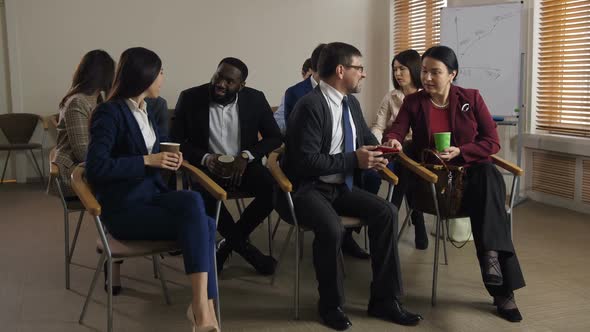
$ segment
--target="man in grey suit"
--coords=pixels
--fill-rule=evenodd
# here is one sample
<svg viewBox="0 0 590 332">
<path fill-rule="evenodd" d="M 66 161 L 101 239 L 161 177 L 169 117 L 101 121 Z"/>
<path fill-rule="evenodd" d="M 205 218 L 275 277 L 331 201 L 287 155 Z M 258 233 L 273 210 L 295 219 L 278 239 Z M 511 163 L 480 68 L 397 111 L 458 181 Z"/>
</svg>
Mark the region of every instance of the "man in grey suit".
<svg viewBox="0 0 590 332">
<path fill-rule="evenodd" d="M 352 324 L 342 309 L 344 301 L 341 249 L 344 231 L 339 215 L 354 217 L 364 220 L 368 226 L 371 249 L 371 258 L 373 277 L 368 308 L 368 315 L 404 325 L 417 325 L 422 317 L 405 310 L 396 297 L 402 294 L 401 275 L 396 238 L 397 228 L 397 209 L 389 202 L 378 196 L 358 188 L 354 183 L 364 169 L 384 169 L 388 162 L 375 149 L 378 142 L 367 127 L 358 100 L 350 94 L 360 92 L 360 83 L 365 77 L 361 53 L 354 46 L 342 43 L 330 43 L 322 50 L 319 60 L 320 84 L 311 92 L 300 99 L 289 119 L 286 137 L 285 172 L 295 186 L 294 203 L 296 215 L 301 224 L 311 229 L 315 235 L 313 246 L 313 260 L 320 292 L 319 313 L 325 325 L 337 330 L 347 330 Z"/>
</svg>

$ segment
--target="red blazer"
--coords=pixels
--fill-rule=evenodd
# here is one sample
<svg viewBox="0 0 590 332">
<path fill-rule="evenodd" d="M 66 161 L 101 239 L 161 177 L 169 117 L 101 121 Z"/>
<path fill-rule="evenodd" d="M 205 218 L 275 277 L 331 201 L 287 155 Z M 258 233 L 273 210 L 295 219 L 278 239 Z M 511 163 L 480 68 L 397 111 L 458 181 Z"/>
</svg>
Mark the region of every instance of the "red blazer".
<svg viewBox="0 0 590 332">
<path fill-rule="evenodd" d="M 451 145 L 460 148 L 461 152 L 459 156 L 452 160 L 452 164 L 468 166 L 475 163 L 491 162 L 490 155 L 497 153 L 500 149 L 498 134 L 492 117 L 478 90 L 462 88 L 451 84 L 449 96 L 449 103 L 451 131 Z M 414 158 L 420 158 L 420 152 L 424 149 L 434 146 L 433 139 L 429 123 L 430 117 L 430 96 L 422 90 L 406 97 L 394 122 L 390 128 L 385 131 L 383 138 L 384 142 L 390 139 L 395 139 L 402 143 L 410 127 L 412 131 L 413 150 L 419 154 L 414 154 Z"/>
</svg>

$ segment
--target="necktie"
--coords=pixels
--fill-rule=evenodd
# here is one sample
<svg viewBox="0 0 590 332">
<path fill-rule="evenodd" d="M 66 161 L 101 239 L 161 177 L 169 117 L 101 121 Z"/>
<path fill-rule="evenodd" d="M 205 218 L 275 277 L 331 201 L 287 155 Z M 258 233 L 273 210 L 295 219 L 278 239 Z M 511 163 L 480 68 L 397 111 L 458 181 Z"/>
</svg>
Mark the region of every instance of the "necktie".
<svg viewBox="0 0 590 332">
<path fill-rule="evenodd" d="M 354 152 L 354 145 L 352 127 L 350 121 L 350 113 L 348 105 L 348 100 L 346 95 L 343 99 L 342 104 L 343 131 L 344 137 L 344 153 Z M 345 172 L 345 183 L 349 190 L 352 190 L 353 184 L 353 170 Z"/>
</svg>

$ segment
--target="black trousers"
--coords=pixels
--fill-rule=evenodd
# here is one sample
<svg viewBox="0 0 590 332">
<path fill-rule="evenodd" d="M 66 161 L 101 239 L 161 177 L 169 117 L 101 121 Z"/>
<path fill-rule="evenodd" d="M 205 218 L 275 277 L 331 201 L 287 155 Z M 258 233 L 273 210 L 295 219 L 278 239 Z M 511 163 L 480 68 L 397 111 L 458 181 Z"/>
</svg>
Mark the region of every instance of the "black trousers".
<svg viewBox="0 0 590 332">
<path fill-rule="evenodd" d="M 485 286 L 491 296 L 504 295 L 525 286 L 524 278 L 515 251 L 511 237 L 509 219 L 505 208 L 506 190 L 504 179 L 496 167 L 490 163 L 481 163 L 467 168 L 464 196 L 462 206 L 471 219 L 471 225 L 478 257 L 482 257 L 485 252 L 491 250 L 498 251 L 504 283 L 500 286 Z"/>
<path fill-rule="evenodd" d="M 472 231 L 478 257 L 481 265 L 483 254 L 487 251 L 498 251 L 504 282 L 501 286 L 485 286 L 491 296 L 502 296 L 525 286 L 524 278 L 517 258 L 511 238 L 509 219 L 505 207 L 506 191 L 504 179 L 496 167 L 490 163 L 482 163 L 467 167 L 464 185 L 464 194 L 462 207 L 470 218 Z M 404 173 L 399 178 L 401 183 L 395 188 L 393 201 L 395 205 L 397 198 L 400 203 L 404 190 L 412 208 L 415 199 L 432 199 L 428 197 L 414 197 L 412 187 L 416 181 L 423 181 L 401 165 L 398 169 Z M 395 190 L 399 190 L 397 197 Z"/>
<path fill-rule="evenodd" d="M 395 173 L 398 177 L 398 184 L 394 188 L 391 201 L 394 205 L 399 211 L 404 195 L 409 203 L 410 207 L 412 206 L 415 198 L 414 192 L 412 190 L 408 190 L 412 185 L 412 181 L 416 181 L 413 177 L 413 173 L 405 167 L 404 167 L 402 163 L 396 160 L 394 163 L 394 167 Z M 424 217 L 422 212 L 416 210 L 412 210 L 411 216 L 411 220 L 413 224 L 424 224 Z"/>
<path fill-rule="evenodd" d="M 253 162 L 248 165 L 243 175 L 241 185 L 235 188 L 237 191 L 249 193 L 256 198 L 244 209 L 240 219 L 236 222 L 223 203 L 221 208 L 219 221 L 217 230 L 228 242 L 233 248 L 237 248 L 247 240 L 251 232 L 271 213 L 274 208 L 273 201 L 274 180 L 268 169 L 258 162 Z M 200 189 L 197 184 L 196 189 L 203 193 L 207 214 L 214 217 L 216 210 L 216 200 L 205 191 Z M 206 173 L 216 179 L 207 170 Z"/>
<path fill-rule="evenodd" d="M 315 236 L 313 243 L 313 261 L 316 273 L 320 298 L 320 306 L 325 307 L 341 306 L 345 302 L 343 283 L 343 270 L 341 254 L 341 246 L 345 229 L 341 222 L 339 215 L 361 218 L 368 226 L 368 233 L 370 241 L 371 258 L 373 278 L 370 288 L 371 301 L 384 301 L 391 300 L 402 293 L 402 282 L 396 237 L 397 227 L 397 209 L 390 203 L 378 196 L 355 187 L 350 192 L 344 184 L 329 184 L 318 182 L 310 189 L 295 194 L 293 198 L 296 215 L 300 224 L 311 229 Z"/>
</svg>

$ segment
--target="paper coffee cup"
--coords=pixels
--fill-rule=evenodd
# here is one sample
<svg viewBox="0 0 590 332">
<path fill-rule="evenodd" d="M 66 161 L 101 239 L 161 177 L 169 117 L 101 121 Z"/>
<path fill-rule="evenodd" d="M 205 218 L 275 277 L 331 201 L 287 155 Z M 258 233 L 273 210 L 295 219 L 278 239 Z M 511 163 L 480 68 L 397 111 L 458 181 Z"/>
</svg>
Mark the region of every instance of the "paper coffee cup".
<svg viewBox="0 0 590 332">
<path fill-rule="evenodd" d="M 180 145 L 179 143 L 167 142 L 161 142 L 160 145 L 160 151 L 163 152 L 179 153 L 180 151 Z"/>
<path fill-rule="evenodd" d="M 217 158 L 217 159 L 221 166 L 219 172 L 218 176 L 222 178 L 228 178 L 231 176 L 232 166 L 234 162 L 235 158 L 233 156 L 227 155 L 222 155 Z"/>
<path fill-rule="evenodd" d="M 451 132 L 441 132 L 437 133 L 433 133 L 434 137 L 435 145 L 437 151 L 442 153 L 444 150 L 450 147 L 451 137 Z"/>
</svg>

